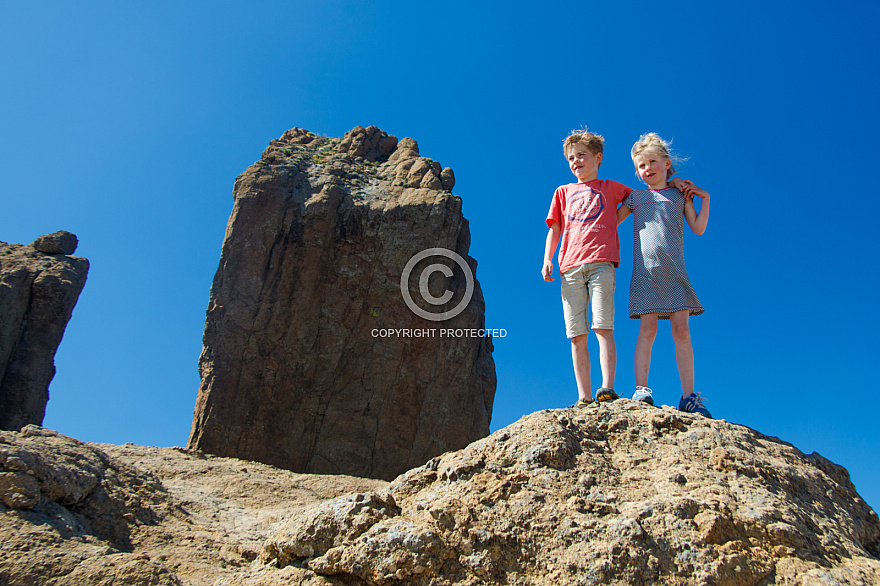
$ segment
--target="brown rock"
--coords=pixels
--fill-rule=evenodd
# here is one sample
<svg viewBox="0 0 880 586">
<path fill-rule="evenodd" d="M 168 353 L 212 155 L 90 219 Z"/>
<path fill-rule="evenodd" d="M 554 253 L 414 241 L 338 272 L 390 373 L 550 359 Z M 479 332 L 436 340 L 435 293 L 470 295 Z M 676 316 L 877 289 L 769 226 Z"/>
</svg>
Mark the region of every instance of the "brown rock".
<svg viewBox="0 0 880 586">
<path fill-rule="evenodd" d="M 419 158 L 419 148 L 417 143 L 414 139 L 407 137 L 398 142 L 396 150 L 389 156 L 389 161 L 394 162 L 408 159 Z"/>
<path fill-rule="evenodd" d="M 158 521 L 161 505 L 168 500 L 157 481 L 148 475 L 140 474 L 122 464 L 109 462 L 104 454 L 76 440 L 30 424 L 19 432 L 0 432 L 0 499 L 12 512 L 8 519 L 19 532 L 29 533 L 28 526 L 40 534 L 39 526 L 47 524 L 46 531 L 56 536 L 48 540 L 56 543 L 78 536 L 84 544 L 123 551 L 132 551 L 131 526 L 137 524 L 153 524 Z M 16 541 L 10 542 L 8 536 L 3 536 L 1 548 L 15 550 Z M 0 576 L 11 571 L 7 565 L 0 565 Z M 57 568 L 53 568 L 47 574 L 33 577 L 49 578 Z M 1 554 L 0 559 L 9 557 Z"/>
<path fill-rule="evenodd" d="M 357 157 L 361 157 L 368 161 L 376 161 L 382 159 L 387 159 L 397 146 L 397 139 L 373 126 L 365 128 L 358 126 L 351 131 L 338 143 L 337 154 L 347 154 Z"/>
<path fill-rule="evenodd" d="M 880 584 L 880 524 L 874 511 L 858 496 L 845 471 L 816 454 L 805 455 L 788 444 L 741 426 L 624 400 L 581 409 L 538 412 L 458 452 L 445 454 L 395 480 L 386 490 L 361 496 L 358 519 L 370 519 L 373 525 L 340 522 L 339 512 L 352 503 L 344 498 L 324 502 L 276 527 L 260 553 L 262 562 L 282 566 L 292 563 L 346 584 L 527 584 L 531 585 L 590 584 L 766 585 L 771 584 Z M 338 527 L 336 537 L 324 533 L 316 543 L 318 530 Z M 264 570 L 261 585 L 279 584 Z M 731 466 L 717 467 L 721 457 Z M 242 573 L 243 584 L 254 574 Z"/>
<path fill-rule="evenodd" d="M 350 492 L 375 491 L 385 486 L 385 482 L 338 476 L 303 476 L 261 464 L 207 456 L 175 448 L 150 448 L 131 445 L 86 444 L 42 428 L 28 426 L 20 432 L 0 432 L 0 584 L 54 586 L 127 586 L 135 584 L 159 586 L 210 586 L 231 577 L 254 561 L 271 525 L 301 508 Z"/>
<path fill-rule="evenodd" d="M 439 163 L 419 157 L 415 140 L 398 140 L 373 127 L 357 127 L 340 139 L 321 138 L 296 128 L 271 143 L 262 158 L 237 179 L 234 190 L 235 204 L 227 228 L 220 265 L 211 290 L 200 368 L 202 377 L 188 446 L 213 454 L 254 460 L 301 472 L 341 474 L 389 479 L 446 451 L 460 448 L 488 434 L 496 381 L 491 341 L 478 331 L 484 327 L 484 305 L 479 283 L 472 277 L 476 264 L 468 255 L 470 239 L 468 224 L 461 214 L 461 199 L 442 189 Z M 460 314 L 440 322 L 416 314 L 402 294 L 401 279 L 408 262 L 418 253 L 438 247 L 452 251 L 466 264 L 467 274 L 453 259 L 432 257 L 415 266 L 404 288 L 418 309 L 434 314 L 464 307 Z M 447 278 L 435 270 L 427 284 L 433 298 L 449 290 L 454 295 L 440 308 L 420 302 L 419 271 L 440 259 L 453 276 Z M 440 329 L 458 329 L 459 335 L 441 335 Z"/>
<path fill-rule="evenodd" d="M 43 236 L 36 239 L 30 246 L 39 251 L 48 254 L 72 255 L 75 251 L 78 245 L 78 238 L 73 234 L 66 231 L 61 231 Z"/>
<path fill-rule="evenodd" d="M 431 164 L 423 158 L 413 159 L 414 162 L 409 168 L 404 179 L 404 185 L 408 187 L 421 187 L 422 179 L 427 176 L 431 176 Z"/>
<path fill-rule="evenodd" d="M 38 238 L 32 245 L 51 252 L 41 252 L 32 247 L 0 242 L 0 429 L 17 430 L 26 425 L 42 423 L 48 398 L 48 387 L 55 373 L 54 356 L 79 295 L 85 283 L 89 265 L 85 258 L 66 256 L 66 251 L 76 249 L 76 237 L 66 231 Z"/>
<path fill-rule="evenodd" d="M 39 502 L 27 510 L 10 507 L 0 498 L 0 584 L 39 584 L 43 586 L 126 586 L 132 584 L 204 586 L 282 586 L 469 585 L 650 584 L 751 586 L 870 585 L 880 584 L 880 525 L 875 514 L 855 491 L 846 470 L 816 454 L 806 455 L 786 443 L 744 427 L 621 399 L 613 403 L 535 413 L 457 452 L 446 453 L 388 483 L 344 476 L 301 475 L 259 463 L 210 456 L 182 449 L 86 444 L 34 426 L 18 432 L 0 432 L 0 486 L 19 494 L 38 488 Z M 5 479 L 30 476 L 29 487 Z"/>
<path fill-rule="evenodd" d="M 451 191 L 455 184 L 455 178 L 454 173 L 452 169 L 448 167 L 441 170 L 440 177 L 443 189 Z"/>
<path fill-rule="evenodd" d="M 39 503 L 40 495 L 39 485 L 33 477 L 23 472 L 0 472 L 0 497 L 7 507 L 18 510 L 28 510 L 33 508 Z"/>
</svg>

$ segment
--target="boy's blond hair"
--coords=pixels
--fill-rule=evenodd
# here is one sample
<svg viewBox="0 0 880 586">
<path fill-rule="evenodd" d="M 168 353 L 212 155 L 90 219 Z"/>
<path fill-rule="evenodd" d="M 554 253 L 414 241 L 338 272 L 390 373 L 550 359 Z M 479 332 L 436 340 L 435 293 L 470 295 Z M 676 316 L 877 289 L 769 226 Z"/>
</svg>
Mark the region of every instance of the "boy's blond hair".
<svg viewBox="0 0 880 586">
<path fill-rule="evenodd" d="M 589 132 L 585 126 L 582 130 L 573 130 L 564 141 L 564 153 L 567 158 L 568 154 L 568 149 L 577 144 L 583 144 L 593 155 L 597 155 L 603 152 L 604 138 L 600 135 Z"/>
</svg>

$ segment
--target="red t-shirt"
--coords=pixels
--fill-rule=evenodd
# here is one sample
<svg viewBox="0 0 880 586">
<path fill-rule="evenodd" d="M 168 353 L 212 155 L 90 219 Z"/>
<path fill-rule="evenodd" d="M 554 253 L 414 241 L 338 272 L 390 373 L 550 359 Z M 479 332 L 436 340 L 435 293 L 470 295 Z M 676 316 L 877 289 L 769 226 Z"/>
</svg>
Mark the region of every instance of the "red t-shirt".
<svg viewBox="0 0 880 586">
<path fill-rule="evenodd" d="M 547 226 L 551 226 L 554 220 L 561 226 L 559 260 L 560 272 L 565 272 L 582 264 L 609 261 L 617 267 L 620 261 L 620 247 L 617 228 L 617 207 L 633 191 L 624 185 L 614 181 L 597 179 L 584 183 L 576 183 L 560 186 L 556 191 L 547 218 Z"/>
</svg>

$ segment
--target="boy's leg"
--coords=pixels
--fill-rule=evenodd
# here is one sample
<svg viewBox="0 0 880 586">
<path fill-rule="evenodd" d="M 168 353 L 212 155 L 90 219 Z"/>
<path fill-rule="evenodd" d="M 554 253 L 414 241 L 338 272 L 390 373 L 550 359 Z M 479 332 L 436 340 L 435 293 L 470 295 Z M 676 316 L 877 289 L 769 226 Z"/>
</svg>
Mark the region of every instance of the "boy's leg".
<svg viewBox="0 0 880 586">
<path fill-rule="evenodd" d="M 591 391 L 590 370 L 591 366 L 587 342 L 589 329 L 588 316 L 588 307 L 589 299 L 585 274 L 586 266 L 579 266 L 562 274 L 562 294 L 563 310 L 566 326 L 566 332 L 571 341 L 572 347 L 572 358 L 578 393 L 579 400 L 590 401 L 594 398 Z"/>
<path fill-rule="evenodd" d="M 616 363 L 617 359 L 616 350 L 616 346 L 613 334 L 613 330 L 607 329 L 596 329 L 595 333 L 599 342 L 600 366 L 602 374 L 602 387 L 610 389 L 614 389 L 614 381 L 616 373 Z"/>
<path fill-rule="evenodd" d="M 591 389 L 590 370 L 591 367 L 588 346 L 588 335 L 584 334 L 571 338 L 572 350 L 572 357 L 576 381 L 578 392 L 579 400 L 592 401 L 593 397 Z"/>
<path fill-rule="evenodd" d="M 688 323 L 689 315 L 689 310 L 681 310 L 671 314 L 670 318 L 672 335 L 675 345 L 677 363 L 683 391 L 682 397 L 686 397 L 694 393 L 695 383 L 695 376 L 694 357 Z"/>
<path fill-rule="evenodd" d="M 640 328 L 635 349 L 635 378 L 637 386 L 647 387 L 651 359 L 652 347 L 656 337 L 657 329 L 658 313 L 640 315 Z"/>
<path fill-rule="evenodd" d="M 612 262 L 603 262 L 592 265 L 588 283 L 589 294 L 592 312 L 592 327 L 598 339 L 600 355 L 600 366 L 602 374 L 602 387 L 613 390 L 616 371 L 616 346 L 613 334 L 614 312 L 614 296 L 616 272 Z"/>
</svg>

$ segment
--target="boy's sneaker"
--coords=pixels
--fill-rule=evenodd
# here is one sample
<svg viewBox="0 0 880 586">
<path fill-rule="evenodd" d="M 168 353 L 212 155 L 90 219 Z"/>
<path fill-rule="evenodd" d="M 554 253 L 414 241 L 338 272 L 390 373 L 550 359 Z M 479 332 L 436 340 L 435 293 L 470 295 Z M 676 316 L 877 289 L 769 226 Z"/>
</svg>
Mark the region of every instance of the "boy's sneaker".
<svg viewBox="0 0 880 586">
<path fill-rule="evenodd" d="M 653 403 L 652 391 L 650 388 L 639 386 L 637 386 L 632 398 L 633 401 L 641 401 L 653 406 L 654 402 Z"/>
<path fill-rule="evenodd" d="M 593 403 L 595 401 L 591 398 L 589 399 L 580 399 L 571 407 L 574 408 L 579 408 L 586 407 Z"/>
<path fill-rule="evenodd" d="M 696 413 L 700 414 L 708 418 L 712 418 L 712 416 L 708 410 L 703 404 L 703 400 L 699 393 L 694 393 L 681 399 L 678 409 L 685 412 Z"/>
<path fill-rule="evenodd" d="M 610 388 L 601 387 L 597 390 L 596 397 L 596 401 L 601 402 L 612 401 L 618 399 L 619 397 L 615 391 Z"/>
</svg>

